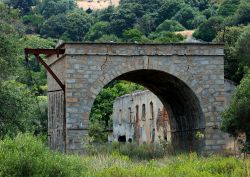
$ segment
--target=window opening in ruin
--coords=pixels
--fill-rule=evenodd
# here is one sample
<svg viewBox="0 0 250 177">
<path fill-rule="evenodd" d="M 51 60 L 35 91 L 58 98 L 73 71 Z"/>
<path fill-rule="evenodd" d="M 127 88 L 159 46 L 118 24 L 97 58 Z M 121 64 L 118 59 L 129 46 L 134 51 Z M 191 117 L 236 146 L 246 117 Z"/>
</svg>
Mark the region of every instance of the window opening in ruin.
<svg viewBox="0 0 250 177">
<path fill-rule="evenodd" d="M 142 120 L 145 121 L 146 119 L 146 111 L 145 104 L 143 104 L 142 107 Z"/>
<path fill-rule="evenodd" d="M 129 138 L 128 141 L 130 143 L 132 143 L 132 138 Z"/>
<path fill-rule="evenodd" d="M 140 106 L 136 105 L 136 123 L 140 122 L 139 121 L 139 107 Z"/>
<path fill-rule="evenodd" d="M 153 104 L 151 100 L 150 105 L 150 112 L 151 116 L 150 119 L 154 119 L 154 115 Z"/>
<path fill-rule="evenodd" d="M 118 142 L 126 142 L 126 136 L 124 135 L 118 137 Z"/>
<path fill-rule="evenodd" d="M 120 108 L 119 113 L 119 118 L 118 116 L 119 120 L 119 124 L 120 126 L 122 122 L 121 118 L 122 120 L 122 110 Z"/>
<path fill-rule="evenodd" d="M 154 143 L 155 139 L 155 128 L 153 128 L 152 130 L 151 128 L 150 135 L 151 139 L 151 143 Z"/>
<path fill-rule="evenodd" d="M 132 120 L 132 116 L 131 107 L 129 107 L 128 110 L 129 118 L 130 124 L 133 123 Z"/>
</svg>

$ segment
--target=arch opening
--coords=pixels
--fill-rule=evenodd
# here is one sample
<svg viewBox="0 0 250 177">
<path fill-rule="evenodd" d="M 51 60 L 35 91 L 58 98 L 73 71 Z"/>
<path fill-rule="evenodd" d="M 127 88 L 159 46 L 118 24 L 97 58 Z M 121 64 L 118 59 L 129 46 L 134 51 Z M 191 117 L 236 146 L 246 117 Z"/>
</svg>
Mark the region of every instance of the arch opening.
<svg viewBox="0 0 250 177">
<path fill-rule="evenodd" d="M 123 80 L 135 83 L 143 86 L 155 94 L 160 100 L 164 106 L 165 110 L 169 117 L 171 132 L 171 141 L 173 145 L 177 148 L 184 150 L 200 151 L 204 145 L 203 140 L 198 140 L 195 135 L 198 131 L 203 133 L 205 125 L 205 121 L 203 113 L 198 99 L 194 92 L 181 80 L 174 76 L 162 71 L 143 69 L 125 73 L 112 80 Z M 140 106 L 135 106 L 135 123 L 139 121 L 140 113 L 143 114 L 145 108 L 138 110 Z M 150 110 L 152 106 L 153 107 L 152 103 L 146 103 L 150 105 Z M 151 115 L 152 119 L 155 118 Z M 138 128 L 138 134 L 140 131 Z M 152 137 L 152 141 L 154 141 Z"/>
</svg>

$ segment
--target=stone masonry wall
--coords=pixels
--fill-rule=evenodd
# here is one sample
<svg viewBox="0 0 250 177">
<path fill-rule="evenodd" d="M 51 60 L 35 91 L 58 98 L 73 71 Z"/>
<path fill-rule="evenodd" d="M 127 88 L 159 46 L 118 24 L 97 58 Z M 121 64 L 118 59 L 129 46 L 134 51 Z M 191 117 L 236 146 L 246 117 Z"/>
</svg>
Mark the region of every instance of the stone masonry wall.
<svg viewBox="0 0 250 177">
<path fill-rule="evenodd" d="M 204 145 L 201 149 L 205 152 L 212 152 L 220 150 L 224 148 L 226 143 L 225 140 L 226 135 L 219 130 L 221 120 L 220 113 L 224 108 L 224 59 L 223 46 L 219 44 L 196 43 L 192 44 L 187 43 L 173 44 L 117 44 L 113 43 L 103 44 L 75 43 L 66 43 L 59 47 L 66 49 L 65 55 L 54 61 L 53 65 L 59 65 L 60 61 L 65 61 L 64 78 L 61 79 L 66 85 L 66 110 L 67 132 L 67 152 L 79 152 L 83 150 L 82 139 L 87 133 L 89 115 L 91 110 L 92 105 L 97 95 L 106 84 L 113 80 L 122 76 L 128 80 L 134 81 L 143 84 L 152 91 L 160 98 L 164 105 L 168 103 L 173 110 L 172 122 L 176 122 L 176 125 L 183 125 L 183 127 L 190 127 L 194 124 L 200 128 L 204 129 L 205 136 Z M 136 78 L 143 72 L 148 73 L 147 77 Z M 156 71 L 162 74 L 154 78 L 152 77 Z M 138 71 L 137 75 L 130 74 L 125 77 L 127 73 L 133 72 Z M 52 80 L 48 80 L 49 87 L 54 84 Z M 52 55 L 47 62 L 54 60 Z M 182 116 L 185 122 L 180 124 Z M 188 107 L 188 115 L 184 110 Z M 178 113 L 176 107 L 181 110 Z M 159 84 L 156 88 L 154 83 Z M 171 78 L 170 80 L 161 78 Z M 152 75 L 148 74 L 152 71 Z M 150 76 L 151 80 L 147 80 Z M 196 114 L 194 110 L 197 110 Z"/>
</svg>

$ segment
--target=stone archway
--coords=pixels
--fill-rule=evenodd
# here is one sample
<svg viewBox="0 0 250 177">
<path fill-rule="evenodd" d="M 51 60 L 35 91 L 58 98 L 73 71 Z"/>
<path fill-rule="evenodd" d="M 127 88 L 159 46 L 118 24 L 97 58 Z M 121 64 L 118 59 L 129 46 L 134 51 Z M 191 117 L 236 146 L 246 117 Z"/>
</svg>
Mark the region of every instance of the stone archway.
<svg viewBox="0 0 250 177">
<path fill-rule="evenodd" d="M 65 83 L 66 89 L 66 139 L 67 151 L 77 152 L 82 150 L 82 137 L 87 134 L 88 120 L 92 105 L 97 95 L 104 86 L 114 79 L 124 79 L 144 85 L 158 96 L 164 104 L 170 105 L 173 113 L 172 120 L 172 126 L 178 131 L 187 131 L 191 129 L 203 129 L 205 134 L 204 146 L 202 146 L 202 150 L 207 151 L 215 151 L 223 149 L 226 142 L 223 137 L 227 136 L 219 130 L 220 122 L 220 113 L 224 107 L 224 71 L 223 46 L 216 44 L 198 43 L 190 44 L 186 43 L 170 44 L 117 44 L 111 43 L 107 44 L 67 43 L 59 47 L 67 49 L 65 54 L 58 58 L 51 56 L 48 59 L 48 63 L 56 74 L 61 75 L 60 79 Z M 58 89 L 57 85 L 48 75 L 48 84 L 49 92 Z M 176 138 L 184 147 L 187 136 L 180 134 Z M 50 131 L 54 140 L 53 130 L 57 129 L 52 127 Z M 53 98 L 53 92 L 50 93 L 49 98 Z M 54 106 L 51 102 L 50 106 Z"/>
<path fill-rule="evenodd" d="M 137 70 L 122 74 L 115 79 L 121 80 L 125 80 L 133 82 L 142 85 L 148 89 L 156 95 L 162 102 L 169 115 L 172 134 L 172 143 L 178 148 L 188 150 L 195 150 L 199 151 L 204 146 L 203 141 L 198 142 L 197 138 L 195 138 L 195 133 L 198 131 L 203 132 L 205 129 L 205 120 L 203 112 L 201 108 L 200 101 L 192 90 L 182 81 L 176 77 L 167 73 L 166 72 L 148 69 L 144 69 L 140 70 Z"/>
</svg>

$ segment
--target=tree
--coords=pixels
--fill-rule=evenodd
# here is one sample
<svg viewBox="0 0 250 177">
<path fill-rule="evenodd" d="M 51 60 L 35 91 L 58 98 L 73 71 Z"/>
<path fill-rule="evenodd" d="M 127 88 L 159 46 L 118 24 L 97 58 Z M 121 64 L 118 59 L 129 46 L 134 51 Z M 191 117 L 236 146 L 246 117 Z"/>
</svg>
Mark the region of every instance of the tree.
<svg viewBox="0 0 250 177">
<path fill-rule="evenodd" d="M 194 18 L 198 15 L 198 13 L 195 9 L 190 6 L 187 5 L 185 6 L 177 12 L 173 18 L 171 18 L 181 23 L 185 28 L 189 29 L 193 29 L 194 27 L 193 22 Z"/>
<path fill-rule="evenodd" d="M 35 120 L 35 116 L 37 109 L 34 97 L 25 86 L 25 85 L 18 83 L 14 81 L 5 81 L 0 84 L 0 134 L 0 138 L 3 138 L 5 135 L 14 136 L 19 132 L 34 131 L 33 121 Z"/>
<path fill-rule="evenodd" d="M 16 31 L 16 27 L 18 27 L 20 23 L 17 11 L 7 8 L 5 4 L 0 3 L 0 55 L 0 85 L 3 80 L 7 80 L 8 79 L 15 74 L 15 71 L 18 65 L 19 65 L 18 54 L 19 49 L 20 45 L 18 39 L 18 37 L 21 32 Z"/>
<path fill-rule="evenodd" d="M 238 9 L 235 14 L 236 22 L 238 24 L 248 24 L 250 21 L 250 0 L 241 0 L 241 2 Z"/>
<path fill-rule="evenodd" d="M 182 31 L 186 29 L 177 21 L 173 20 L 165 20 L 164 22 L 159 25 L 156 29 L 157 32 L 166 31 L 173 32 L 178 31 Z"/>
<path fill-rule="evenodd" d="M 202 23 L 204 23 L 207 19 L 205 15 L 203 15 L 199 14 L 201 15 L 196 15 L 192 21 L 192 26 L 195 28 L 199 27 Z"/>
<path fill-rule="evenodd" d="M 26 15 L 27 14 L 31 11 L 31 7 L 35 5 L 36 1 L 37 0 L 4 0 L 5 3 L 9 5 L 7 6 L 9 6 L 15 9 L 19 9 L 20 10 L 22 15 Z"/>
<path fill-rule="evenodd" d="M 110 23 L 105 21 L 100 21 L 98 22 L 91 26 L 91 27 L 85 37 L 85 40 L 88 41 L 95 41 L 95 40 L 100 38 L 101 37 L 105 34 L 109 34 L 110 32 Z"/>
<path fill-rule="evenodd" d="M 76 2 L 73 0 L 42 0 L 41 3 L 36 6 L 36 10 L 46 18 L 48 18 L 54 15 L 57 15 L 62 13 L 66 13 L 75 9 L 76 7 Z"/>
<path fill-rule="evenodd" d="M 216 36 L 219 31 L 223 28 L 223 23 L 224 19 L 223 18 L 219 16 L 215 16 L 210 18 L 199 26 L 197 30 L 194 32 L 193 36 L 198 39 L 200 39 L 207 42 L 211 42 Z"/>
<path fill-rule="evenodd" d="M 78 11 L 73 11 L 69 13 L 66 15 L 66 19 L 65 30 L 63 35 L 73 41 L 83 41 L 84 37 L 90 28 L 93 22 L 91 16 L 85 12 L 84 12 L 80 10 L 76 10 Z"/>
<path fill-rule="evenodd" d="M 197 8 L 201 11 L 206 9 L 210 7 L 208 6 L 211 6 L 211 1 L 209 0 L 184 0 L 185 2 L 186 3 L 193 7 Z"/>
<path fill-rule="evenodd" d="M 18 76 L 15 80 L 19 82 L 27 85 L 30 89 L 34 91 L 36 95 L 46 95 L 46 91 L 47 79 L 46 72 L 45 68 L 40 65 L 36 60 L 34 56 L 30 56 L 29 59 L 29 67 L 28 67 L 26 62 L 24 62 L 24 58 L 23 57 L 22 67 L 18 68 Z M 21 45 L 25 48 L 54 48 L 55 44 L 55 41 L 49 38 L 47 39 L 41 38 L 40 36 L 36 35 L 29 35 L 24 37 L 19 40 Z M 31 80 L 31 76 L 34 81 L 35 83 Z"/>
<path fill-rule="evenodd" d="M 230 104 L 228 108 L 223 112 L 222 117 L 222 125 L 221 129 L 226 132 L 227 132 L 235 137 L 240 133 L 242 132 L 246 133 L 246 139 L 248 152 L 250 149 L 250 98 L 250 91 L 249 93 L 250 87 L 250 72 L 248 72 L 237 87 L 233 96 Z"/>
<path fill-rule="evenodd" d="M 61 38 L 67 40 L 78 41 L 82 41 L 87 32 L 91 26 L 93 20 L 92 19 L 90 15 L 85 12 L 79 10 L 75 10 L 66 14 L 59 14 L 55 16 L 50 17 L 49 19 L 45 21 L 41 28 L 41 34 L 46 37 L 59 38 Z"/>
<path fill-rule="evenodd" d="M 115 9 L 114 6 L 109 6 L 108 8 L 98 11 L 93 11 L 95 12 L 98 19 L 98 21 L 105 21 L 109 22 L 111 18 L 111 16 L 115 13 Z"/>
<path fill-rule="evenodd" d="M 127 29 L 132 28 L 133 26 L 136 21 L 136 14 L 132 12 L 131 13 L 131 9 L 119 9 L 118 11 L 111 16 L 110 23 L 112 31 L 112 33 L 118 36 L 118 37 L 122 36 L 123 31 Z"/>
<path fill-rule="evenodd" d="M 139 19 L 138 19 L 136 24 L 135 27 L 137 28 L 145 34 L 146 36 L 154 30 L 155 30 L 156 26 L 157 13 L 148 13 L 144 15 Z"/>
<path fill-rule="evenodd" d="M 42 24 L 40 31 L 41 35 L 45 37 L 60 38 L 66 30 L 66 14 L 57 14 L 59 15 L 52 16 Z"/>
<path fill-rule="evenodd" d="M 237 42 L 239 38 L 243 32 L 245 28 L 242 26 L 236 27 L 238 26 L 234 26 L 230 27 L 225 27 L 225 29 L 219 32 L 216 37 L 214 41 L 216 42 L 223 43 L 225 44 L 224 51 L 225 55 L 224 66 L 225 78 L 232 80 L 237 83 L 239 83 L 242 78 L 244 74 L 244 66 L 242 62 L 239 58 L 239 56 L 236 51 Z"/>
<path fill-rule="evenodd" d="M 161 23 L 165 20 L 167 19 L 171 19 L 174 15 L 175 16 L 178 11 L 185 5 L 183 1 L 178 0 L 174 1 L 170 0 L 166 0 L 165 2 L 164 0 L 164 4 L 162 4 L 157 12 L 158 13 L 157 24 L 157 25 Z"/>
<path fill-rule="evenodd" d="M 220 6 L 219 7 L 217 11 L 218 15 L 224 16 L 225 17 L 229 16 L 234 15 L 234 14 L 237 10 L 240 3 L 240 0 L 224 0 Z"/>
<path fill-rule="evenodd" d="M 43 24 L 44 20 L 43 16 L 39 14 L 27 14 L 29 15 L 24 15 L 22 18 L 24 24 L 27 26 L 28 30 L 26 30 L 26 33 L 35 34 L 33 33 L 38 33 L 41 25 Z"/>
<path fill-rule="evenodd" d="M 148 39 L 144 36 L 142 32 L 137 29 L 128 29 L 130 30 L 125 30 L 123 33 L 123 37 L 126 42 L 149 42 L 149 39 Z"/>
<path fill-rule="evenodd" d="M 244 63 L 250 67 L 250 54 L 249 56 L 250 52 L 250 25 L 248 26 L 247 26 L 243 33 L 242 33 L 237 41 L 236 46 L 236 52 L 240 60 L 244 62 Z"/>
</svg>

